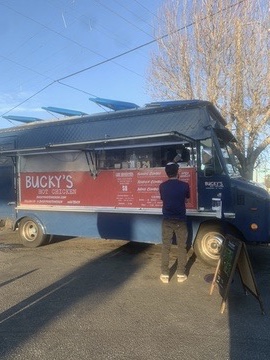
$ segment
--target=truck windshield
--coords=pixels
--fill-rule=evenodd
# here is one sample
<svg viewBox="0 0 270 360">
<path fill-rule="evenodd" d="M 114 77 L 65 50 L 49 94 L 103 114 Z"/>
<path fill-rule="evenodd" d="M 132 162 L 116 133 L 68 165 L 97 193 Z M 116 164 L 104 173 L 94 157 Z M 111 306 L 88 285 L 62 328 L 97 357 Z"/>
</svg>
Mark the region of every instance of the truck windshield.
<svg viewBox="0 0 270 360">
<path fill-rule="evenodd" d="M 200 145 L 200 158 L 201 156 L 200 164 L 201 170 L 205 176 L 211 176 L 215 174 L 223 174 L 227 173 L 231 177 L 235 177 L 240 176 L 239 171 L 237 165 L 236 157 L 234 156 L 232 148 L 230 143 L 225 143 L 222 139 L 218 139 L 219 146 L 216 147 L 217 143 L 216 146 L 210 137 L 209 139 L 201 140 Z M 219 157 L 221 152 L 223 160 Z"/>
</svg>

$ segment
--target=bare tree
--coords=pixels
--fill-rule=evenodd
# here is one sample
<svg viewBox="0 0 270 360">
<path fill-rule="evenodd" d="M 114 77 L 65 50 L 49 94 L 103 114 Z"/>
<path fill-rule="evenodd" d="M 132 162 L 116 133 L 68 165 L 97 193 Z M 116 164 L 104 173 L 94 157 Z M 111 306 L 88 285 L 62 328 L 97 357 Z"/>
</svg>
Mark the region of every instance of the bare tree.
<svg viewBox="0 0 270 360">
<path fill-rule="evenodd" d="M 241 174 L 248 179 L 252 179 L 253 169 L 260 155 L 270 145 L 270 103 L 269 99 L 270 81 L 270 40 L 270 16 L 267 1 L 263 0 L 206 0 L 166 0 L 161 9 L 157 28 L 158 50 L 151 55 L 151 63 L 149 71 L 148 86 L 153 97 L 157 99 L 188 99 L 197 98 L 211 101 L 218 107 L 228 123 L 228 128 L 233 131 L 238 141 L 234 150 L 239 161 Z"/>
</svg>

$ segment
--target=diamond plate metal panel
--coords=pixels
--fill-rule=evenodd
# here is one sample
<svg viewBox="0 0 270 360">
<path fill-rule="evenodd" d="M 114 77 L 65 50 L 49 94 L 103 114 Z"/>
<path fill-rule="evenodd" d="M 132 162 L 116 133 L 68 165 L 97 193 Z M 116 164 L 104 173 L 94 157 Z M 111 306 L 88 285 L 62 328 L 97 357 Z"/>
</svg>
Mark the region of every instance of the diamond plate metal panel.
<svg viewBox="0 0 270 360">
<path fill-rule="evenodd" d="M 21 126 L 10 129 L 4 131 L 0 131 L 0 144 L 3 142 L 5 137 L 11 135 L 17 139 L 17 149 L 37 148 L 66 143 L 77 143 L 90 141 L 130 137 L 131 136 L 145 136 L 165 133 L 168 132 L 176 132 L 194 139 L 203 139 L 210 135 L 209 125 L 214 121 L 210 119 L 206 106 L 198 106 L 187 109 L 179 107 L 168 108 L 144 108 L 133 110 L 122 111 L 85 116 L 54 121 L 49 121 Z"/>
</svg>

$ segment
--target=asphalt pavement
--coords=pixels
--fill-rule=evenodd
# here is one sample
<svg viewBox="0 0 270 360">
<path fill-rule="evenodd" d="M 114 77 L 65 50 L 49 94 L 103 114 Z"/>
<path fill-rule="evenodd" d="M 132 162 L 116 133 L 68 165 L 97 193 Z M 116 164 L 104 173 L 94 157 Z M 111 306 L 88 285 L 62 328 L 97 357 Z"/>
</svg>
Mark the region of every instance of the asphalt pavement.
<svg viewBox="0 0 270 360">
<path fill-rule="evenodd" d="M 257 286 L 266 314 L 262 315 L 259 301 L 251 294 L 245 295 L 237 272 L 231 285 L 224 313 L 220 312 L 222 300 L 218 288 L 210 295 L 211 280 L 215 270 L 192 257 L 189 262 L 189 273 L 188 280 L 181 284 L 177 283 L 175 271 L 175 247 L 172 251 L 171 262 L 171 278 L 169 284 L 164 284 L 159 280 L 160 270 L 160 246 L 111 240 L 80 239 L 56 239 L 49 245 L 34 249 L 22 247 L 16 233 L 0 233 L 0 360 L 24 360 L 115 359 L 158 359 L 199 359 L 238 359 L 270 359 L 270 247 L 266 246 L 247 247 Z"/>
</svg>

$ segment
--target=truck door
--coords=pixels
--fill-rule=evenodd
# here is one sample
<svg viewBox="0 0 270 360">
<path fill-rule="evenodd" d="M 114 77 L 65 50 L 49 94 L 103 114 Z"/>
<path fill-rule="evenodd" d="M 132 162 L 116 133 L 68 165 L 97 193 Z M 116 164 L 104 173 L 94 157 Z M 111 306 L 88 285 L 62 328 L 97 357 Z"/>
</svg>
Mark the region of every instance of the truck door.
<svg viewBox="0 0 270 360">
<path fill-rule="evenodd" d="M 14 218 L 14 211 L 16 199 L 16 193 L 15 184 L 14 177 L 15 179 L 14 170 L 14 165 L 12 159 L 9 157 L 0 156 L 0 161 L 0 227 L 3 226 L 3 222 L 8 218 Z"/>
<path fill-rule="evenodd" d="M 206 211 L 212 211 L 213 203 L 213 199 L 220 199 L 222 202 L 223 211 L 229 212 L 233 211 L 232 206 L 230 178 L 229 178 L 221 158 L 222 152 L 216 147 L 211 138 L 200 141 L 198 152 L 199 156 L 198 161 L 198 200 L 199 208 L 203 209 Z"/>
</svg>

